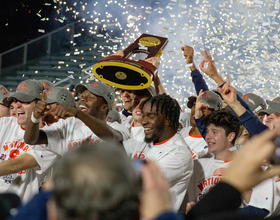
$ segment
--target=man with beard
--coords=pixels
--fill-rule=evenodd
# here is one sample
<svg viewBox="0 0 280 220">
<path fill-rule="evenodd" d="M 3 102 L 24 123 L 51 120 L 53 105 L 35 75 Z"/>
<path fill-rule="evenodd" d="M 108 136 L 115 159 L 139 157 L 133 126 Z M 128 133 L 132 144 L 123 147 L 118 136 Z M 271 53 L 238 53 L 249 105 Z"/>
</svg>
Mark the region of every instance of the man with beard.
<svg viewBox="0 0 280 220">
<path fill-rule="evenodd" d="M 174 210 L 178 211 L 186 192 L 193 169 L 193 162 L 191 152 L 188 146 L 181 135 L 177 134 L 179 123 L 180 107 L 177 101 L 166 94 L 164 94 L 149 98 L 142 103 L 142 115 L 141 122 L 143 126 L 145 135 L 145 141 L 131 139 L 122 142 L 128 155 L 131 159 L 152 160 L 156 162 L 164 176 L 166 177 L 170 185 L 170 190 L 173 200 Z"/>
</svg>

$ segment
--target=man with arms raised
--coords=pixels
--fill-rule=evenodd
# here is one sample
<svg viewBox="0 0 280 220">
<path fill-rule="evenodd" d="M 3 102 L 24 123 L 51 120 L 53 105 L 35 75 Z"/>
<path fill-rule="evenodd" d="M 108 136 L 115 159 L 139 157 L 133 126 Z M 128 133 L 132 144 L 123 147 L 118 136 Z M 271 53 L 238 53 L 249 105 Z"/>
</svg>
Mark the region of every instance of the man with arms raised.
<svg viewBox="0 0 280 220">
<path fill-rule="evenodd" d="M 145 137 L 145 141 L 141 141 L 133 139 L 128 140 L 123 142 L 124 147 L 128 155 L 131 159 L 152 160 L 156 162 L 164 176 L 168 179 L 174 204 L 174 210 L 178 211 L 179 208 L 183 200 L 193 169 L 193 162 L 190 149 L 181 136 L 177 132 L 179 124 L 180 107 L 176 100 L 165 94 L 164 94 L 151 97 L 142 103 L 142 115 L 141 122 L 144 129 Z"/>
</svg>

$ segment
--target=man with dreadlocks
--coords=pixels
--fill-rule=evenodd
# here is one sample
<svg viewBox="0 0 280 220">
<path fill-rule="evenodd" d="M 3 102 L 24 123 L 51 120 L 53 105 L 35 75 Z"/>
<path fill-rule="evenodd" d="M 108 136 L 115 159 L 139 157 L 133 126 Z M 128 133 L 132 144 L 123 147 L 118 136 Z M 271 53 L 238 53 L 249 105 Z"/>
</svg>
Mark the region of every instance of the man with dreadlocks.
<svg viewBox="0 0 280 220">
<path fill-rule="evenodd" d="M 179 208 L 182 202 L 188 186 L 193 169 L 193 163 L 191 151 L 181 135 L 177 134 L 177 131 L 179 124 L 180 106 L 176 100 L 165 94 L 161 94 L 153 97 L 151 97 L 144 101 L 142 105 L 142 117 L 141 122 L 144 128 L 145 140 L 141 141 L 133 139 L 123 141 L 123 144 L 126 151 L 130 158 L 135 159 L 140 159 L 145 161 L 152 160 L 156 162 L 164 176 L 167 178 L 170 186 L 170 191 L 172 195 L 174 204 L 174 211 L 178 211 Z"/>
</svg>

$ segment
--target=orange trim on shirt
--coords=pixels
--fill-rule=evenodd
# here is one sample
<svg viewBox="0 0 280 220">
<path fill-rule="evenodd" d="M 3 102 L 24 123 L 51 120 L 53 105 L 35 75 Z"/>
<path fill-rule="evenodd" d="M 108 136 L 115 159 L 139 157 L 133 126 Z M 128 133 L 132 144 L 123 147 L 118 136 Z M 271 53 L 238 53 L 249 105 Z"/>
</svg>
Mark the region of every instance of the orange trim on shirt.
<svg viewBox="0 0 280 220">
<path fill-rule="evenodd" d="M 194 138 L 202 138 L 202 135 L 193 135 L 191 131 L 189 132 L 189 136 L 190 136 Z"/>
<path fill-rule="evenodd" d="M 131 126 L 132 127 L 134 127 L 134 120 Z"/>
<path fill-rule="evenodd" d="M 168 139 L 158 143 L 155 143 L 153 142 L 154 145 L 160 145 L 165 143 L 175 136 L 177 134 L 176 132 L 173 136 Z"/>
<path fill-rule="evenodd" d="M 231 159 L 224 161 L 224 163 L 227 163 L 232 161 L 232 159 Z"/>
</svg>

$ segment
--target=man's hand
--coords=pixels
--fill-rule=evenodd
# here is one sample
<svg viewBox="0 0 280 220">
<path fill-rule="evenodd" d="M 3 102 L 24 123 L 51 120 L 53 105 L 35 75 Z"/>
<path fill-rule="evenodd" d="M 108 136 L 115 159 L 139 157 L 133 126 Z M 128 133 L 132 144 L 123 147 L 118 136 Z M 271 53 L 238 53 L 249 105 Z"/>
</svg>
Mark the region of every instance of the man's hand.
<svg viewBox="0 0 280 220">
<path fill-rule="evenodd" d="M 59 104 L 57 104 L 57 106 L 49 111 L 48 114 L 54 115 L 52 116 L 56 119 L 62 118 L 65 119 L 69 117 L 76 117 L 77 113 L 78 113 L 79 109 L 77 108 L 66 106 Z"/>
<path fill-rule="evenodd" d="M 195 119 L 201 118 L 205 113 L 209 106 L 201 101 L 202 99 L 202 97 L 204 93 L 202 90 L 200 90 L 199 95 L 197 97 L 195 107 Z"/>
<path fill-rule="evenodd" d="M 42 96 L 41 100 L 37 101 L 36 105 L 35 103 L 35 108 L 33 116 L 37 119 L 39 119 L 43 117 L 47 114 L 47 112 L 50 108 L 50 106 L 46 103 L 47 99 L 46 90 L 43 90 Z"/>
<path fill-rule="evenodd" d="M 159 168 L 153 161 L 149 161 L 148 163 L 144 165 L 141 171 L 143 185 L 143 189 L 140 198 L 140 213 L 142 219 L 151 220 L 157 218 L 161 214 L 168 211 L 172 211 L 173 209 L 172 201 L 171 196 L 169 192 L 169 186 L 167 181 L 160 172 Z"/>
<path fill-rule="evenodd" d="M 219 178 L 223 178 L 224 174 L 225 174 L 226 168 L 219 168 L 215 170 L 213 174 L 215 176 L 219 176 Z"/>
<path fill-rule="evenodd" d="M 214 80 L 219 87 L 221 85 L 225 82 L 219 74 L 215 65 L 215 63 L 210 54 L 209 52 L 208 54 L 206 50 L 203 51 L 205 52 L 201 52 L 201 53 L 204 58 L 201 62 L 199 66 L 201 70 L 202 71 L 208 76 Z M 207 67 L 205 69 L 204 67 L 205 63 L 207 63 Z"/>
<path fill-rule="evenodd" d="M 237 100 L 236 91 L 236 89 L 230 85 L 229 77 L 227 74 L 226 82 L 223 86 L 222 88 L 217 88 L 221 95 L 223 99 L 227 104 L 231 106 L 231 105 L 236 104 Z"/>
<path fill-rule="evenodd" d="M 190 67 L 191 71 L 192 71 L 196 69 L 196 67 L 195 67 L 193 58 L 194 56 L 194 51 L 193 47 L 188 46 L 186 45 L 185 47 L 181 47 L 181 49 L 184 53 L 184 56 L 187 64 L 194 64 Z"/>
<path fill-rule="evenodd" d="M 144 60 L 145 61 L 147 62 L 150 63 L 158 69 L 160 64 L 159 59 L 158 61 L 157 57 L 151 57 Z"/>
<path fill-rule="evenodd" d="M 119 56 L 123 57 L 124 55 L 123 51 L 121 50 L 119 50 L 115 53 L 111 55 L 114 56 Z"/>
<path fill-rule="evenodd" d="M 238 152 L 225 173 L 222 181 L 227 183 L 231 185 L 241 192 L 241 193 L 251 189 L 251 188 L 260 183 L 266 179 L 270 178 L 280 173 L 280 166 L 275 166 L 270 169 L 264 171 L 261 166 L 263 161 L 269 158 L 275 151 L 276 147 L 274 143 L 274 139 L 280 134 L 280 129 L 275 129 L 271 131 L 269 130 L 264 131 L 260 135 L 256 135 L 249 140 L 242 149 Z"/>
</svg>

